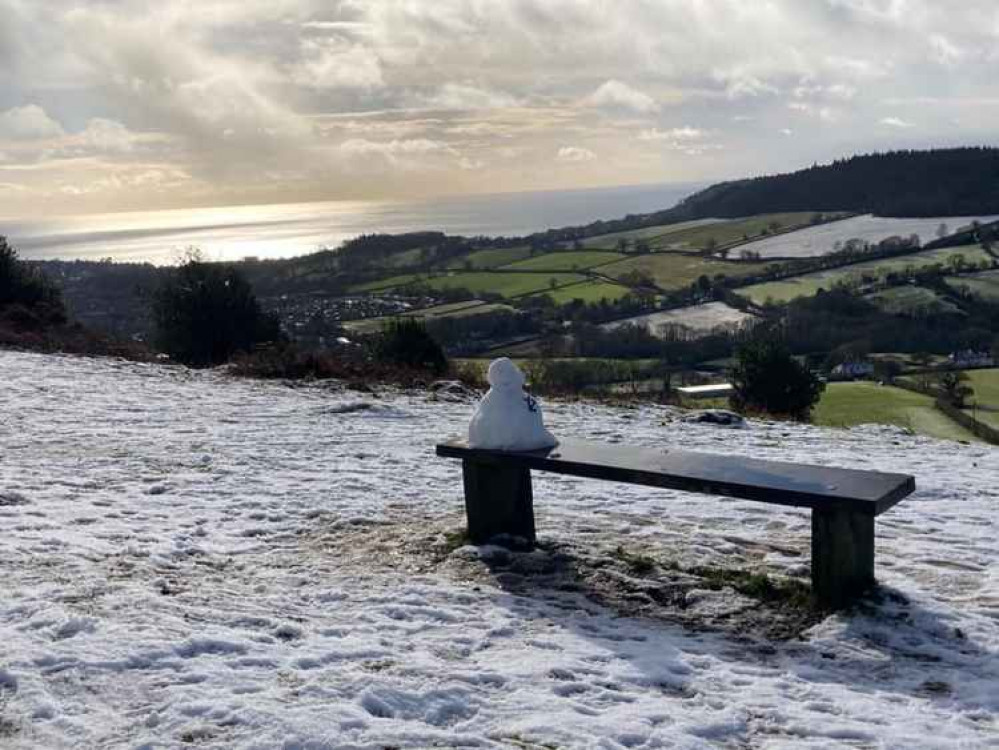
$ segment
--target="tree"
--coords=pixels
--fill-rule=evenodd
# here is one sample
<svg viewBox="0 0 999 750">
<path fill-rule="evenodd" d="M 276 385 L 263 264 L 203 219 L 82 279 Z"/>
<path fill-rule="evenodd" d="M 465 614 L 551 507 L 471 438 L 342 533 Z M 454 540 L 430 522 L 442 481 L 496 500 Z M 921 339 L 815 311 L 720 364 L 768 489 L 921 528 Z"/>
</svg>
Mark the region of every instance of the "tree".
<svg viewBox="0 0 999 750">
<path fill-rule="evenodd" d="M 943 374 L 940 380 L 940 387 L 946 401 L 956 408 L 964 408 L 966 399 L 975 394 L 973 388 L 967 384 L 969 379 L 967 375 L 964 371 L 951 371 Z"/>
<path fill-rule="evenodd" d="M 375 345 L 375 352 L 379 360 L 393 364 L 428 370 L 438 376 L 448 370 L 448 361 L 440 345 L 428 332 L 425 325 L 421 321 L 411 318 L 398 318 L 388 322 Z"/>
<path fill-rule="evenodd" d="M 256 344 L 278 341 L 282 337 L 277 318 L 261 310 L 249 284 L 235 268 L 205 262 L 194 252 L 185 262 L 170 271 L 154 294 L 152 309 L 155 332 L 155 342 L 160 349 L 175 360 L 194 367 L 212 366 L 226 362 L 238 351 L 249 352 Z"/>
<path fill-rule="evenodd" d="M 65 321 L 65 312 L 60 292 L 43 274 L 19 259 L 16 250 L 9 245 L 5 237 L 0 236 L 0 307 L 8 305 L 20 305 L 38 310 L 43 307 L 45 313 L 58 322 Z"/>
<path fill-rule="evenodd" d="M 760 412 L 802 420 L 808 420 L 812 409 L 818 401 L 825 386 L 808 368 L 794 359 L 786 345 L 771 336 L 746 343 L 736 352 L 736 362 L 729 374 L 734 391 L 730 399 L 731 406 L 738 411 Z"/>
</svg>

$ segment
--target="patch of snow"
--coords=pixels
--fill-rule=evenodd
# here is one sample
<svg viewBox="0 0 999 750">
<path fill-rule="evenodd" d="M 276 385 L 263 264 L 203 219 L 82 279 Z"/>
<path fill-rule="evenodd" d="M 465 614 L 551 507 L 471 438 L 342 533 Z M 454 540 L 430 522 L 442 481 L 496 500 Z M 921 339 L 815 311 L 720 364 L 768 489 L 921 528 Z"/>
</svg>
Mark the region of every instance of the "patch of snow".
<svg viewBox="0 0 999 750">
<path fill-rule="evenodd" d="M 852 238 L 875 243 L 892 236 L 907 238 L 914 234 L 918 235 L 923 245 L 934 239 L 941 224 L 946 224 L 949 234 L 970 226 L 975 219 L 984 224 L 999 220 L 999 216 L 980 216 L 913 218 L 888 218 L 866 214 L 859 216 L 806 228 L 757 240 L 734 249 L 734 255 L 743 250 L 758 252 L 763 259 L 816 257 L 833 253 L 836 243 L 845 243 Z"/>
<path fill-rule="evenodd" d="M 473 581 L 413 561 L 375 543 L 396 517 L 433 518 L 459 529 L 463 507 L 460 462 L 435 458 L 434 443 L 465 431 L 473 407 L 406 393 L 381 394 L 378 409 L 344 410 L 356 397 L 315 386 L 230 380 L 222 373 L 106 360 L 0 352 L 0 493 L 31 501 L 4 505 L 0 643 L 0 745 L 6 750 L 81 748 L 166 748 L 521 747 L 988 747 L 999 733 L 999 449 L 925 438 L 875 426 L 840 431 L 763 420 L 737 432 L 670 419 L 671 411 L 651 405 L 627 409 L 584 403 L 550 403 L 546 412 L 556 435 L 915 474 L 919 491 L 877 520 L 877 570 L 883 597 L 822 621 L 796 640 L 770 642 L 619 614 L 577 591 L 538 587 L 486 569 Z M 569 477 L 535 474 L 535 501 L 541 538 L 585 545 L 594 539 L 724 561 L 738 553 L 772 573 L 800 574 L 808 565 L 809 515 L 798 509 Z M 690 607 L 733 607 L 733 598 L 703 592 Z M 316 530 L 334 524 L 358 542 L 332 545 Z"/>
<path fill-rule="evenodd" d="M 605 330 L 614 330 L 626 324 L 638 325 L 644 327 L 653 335 L 658 334 L 664 326 L 680 325 L 699 333 L 707 334 L 718 328 L 737 329 L 752 321 L 757 320 L 756 316 L 741 311 L 721 302 L 711 302 L 698 305 L 647 314 L 603 324 L 599 327 Z"/>
</svg>

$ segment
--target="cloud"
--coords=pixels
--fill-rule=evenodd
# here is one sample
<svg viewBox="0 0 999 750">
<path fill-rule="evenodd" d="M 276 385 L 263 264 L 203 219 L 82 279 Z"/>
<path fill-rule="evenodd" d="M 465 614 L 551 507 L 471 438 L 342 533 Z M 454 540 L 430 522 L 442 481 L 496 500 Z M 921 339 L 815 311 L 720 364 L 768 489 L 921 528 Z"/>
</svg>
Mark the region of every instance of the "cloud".
<svg viewBox="0 0 999 750">
<path fill-rule="evenodd" d="M 609 3 L 599 0 L 267 0 L 157 0 L 0 0 L 0 89 L 7 112 L 0 112 L 1 179 L 27 187 L 34 199 L 16 203 L 5 194 L 5 211 L 38 210 L 37 195 L 56 195 L 46 207 L 67 210 L 173 203 L 402 197 L 432 189 L 441 192 L 536 189 L 677 179 L 698 180 L 789 169 L 855 152 L 892 148 L 918 132 L 921 144 L 989 141 L 998 112 L 995 95 L 996 21 L 994 0 L 829 0 L 825 2 L 727 0 Z M 912 114 L 919 101 L 933 108 L 910 133 L 885 113 Z M 185 188 L 170 197 L 154 175 L 180 170 Z M 61 185 L 98 197 L 93 204 L 55 199 Z M 791 123 L 795 148 L 774 136 Z M 378 167 L 378 174 L 364 175 L 364 159 Z M 825 123 L 842 123 L 833 140 Z M 710 158 L 724 145 L 725 160 Z"/>
<path fill-rule="evenodd" d="M 720 150 L 724 147 L 720 143 L 707 141 L 709 133 L 704 129 L 687 126 L 683 126 L 662 130 L 652 128 L 641 131 L 638 137 L 640 141 L 656 143 L 661 147 L 680 152 L 689 156 L 698 156 L 708 152 Z"/>
<path fill-rule="evenodd" d="M 556 157 L 558 161 L 572 163 L 587 162 L 595 160 L 597 156 L 592 150 L 583 147 L 569 146 L 559 147 Z"/>
<path fill-rule="evenodd" d="M 513 107 L 518 104 L 517 99 L 505 93 L 498 91 L 466 84 L 462 84 L 449 82 L 440 87 L 438 91 L 424 100 L 425 105 L 435 109 L 458 110 L 483 110 Z"/>
<path fill-rule="evenodd" d="M 641 114 L 651 114 L 659 111 L 659 106 L 655 99 L 647 94 L 616 80 L 608 80 L 600 86 L 585 100 L 588 105 L 593 107 L 613 109 L 625 109 Z"/>
<path fill-rule="evenodd" d="M 370 89 L 384 86 L 381 64 L 377 54 L 360 44 L 347 44 L 335 39 L 307 39 L 302 42 L 303 60 L 291 67 L 291 77 L 294 82 L 304 87 L 314 89 Z"/>
<path fill-rule="evenodd" d="M 737 68 L 732 70 L 722 71 L 716 71 L 713 75 L 714 80 L 723 85 L 726 98 L 733 100 L 745 98 L 753 98 L 768 95 L 775 95 L 779 93 L 779 87 L 748 71 Z"/>
<path fill-rule="evenodd" d="M 652 141 L 691 141 L 703 139 L 706 135 L 704 130 L 687 126 L 683 126 L 661 131 L 656 128 L 652 128 L 641 132 L 639 136 L 639 140 Z"/>
<path fill-rule="evenodd" d="M 890 117 L 885 117 L 879 120 L 880 124 L 894 128 L 903 129 L 908 129 L 914 127 L 914 124 L 894 116 L 888 116 Z"/>
<path fill-rule="evenodd" d="M 362 138 L 354 138 L 340 143 L 339 154 L 353 161 L 357 168 L 366 170 L 378 165 L 372 164 L 372 157 L 378 157 L 381 165 L 409 170 L 425 167 L 440 168 L 440 156 L 456 159 L 461 155 L 446 142 L 427 139 L 394 139 L 390 141 L 374 141 Z"/>
<path fill-rule="evenodd" d="M 121 122 L 102 118 L 94 118 L 89 121 L 87 126 L 80 136 L 80 141 L 94 150 L 107 153 L 126 153 L 132 151 L 138 139 L 136 135 L 131 132 Z"/>
<path fill-rule="evenodd" d="M 37 105 L 32 104 L 24 106 L 12 108 L 0 114 L 0 138 L 8 138 L 12 140 L 39 140 L 58 137 L 64 134 L 62 126 L 55 120 L 49 116 L 43 108 Z"/>
<path fill-rule="evenodd" d="M 828 106 L 821 106 L 799 101 L 792 101 L 787 106 L 791 110 L 827 123 L 833 123 L 840 119 L 840 113 L 835 109 Z"/>
</svg>

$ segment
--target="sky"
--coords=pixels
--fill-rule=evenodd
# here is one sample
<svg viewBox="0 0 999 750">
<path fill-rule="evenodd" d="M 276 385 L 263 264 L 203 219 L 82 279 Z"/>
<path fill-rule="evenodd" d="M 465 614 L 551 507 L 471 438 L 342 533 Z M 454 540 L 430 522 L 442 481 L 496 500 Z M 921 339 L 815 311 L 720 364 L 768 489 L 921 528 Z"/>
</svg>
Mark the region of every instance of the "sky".
<svg viewBox="0 0 999 750">
<path fill-rule="evenodd" d="M 860 152 L 948 145 L 995 145 L 999 114 L 999 5 L 993 0 L 140 0 L 0 0 L 0 216 L 343 199 L 408 199 L 453 194 L 712 180 L 786 171 Z"/>
</svg>

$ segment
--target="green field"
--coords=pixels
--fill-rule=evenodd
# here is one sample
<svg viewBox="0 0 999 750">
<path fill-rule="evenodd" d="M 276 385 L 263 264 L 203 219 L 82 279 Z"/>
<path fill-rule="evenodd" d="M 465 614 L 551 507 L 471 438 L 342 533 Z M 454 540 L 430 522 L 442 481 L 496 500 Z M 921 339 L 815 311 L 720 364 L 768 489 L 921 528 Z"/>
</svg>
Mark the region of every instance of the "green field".
<svg viewBox="0 0 999 750">
<path fill-rule="evenodd" d="M 966 288 L 972 293 L 992 301 L 999 301 L 999 270 L 991 270 L 970 275 L 946 277 L 946 282 L 953 288 L 957 289 L 962 287 Z"/>
<path fill-rule="evenodd" d="M 668 225 L 663 225 L 590 237 L 581 241 L 585 248 L 615 249 L 620 240 L 624 239 L 631 244 L 640 239 L 645 239 L 653 250 L 697 250 L 706 248 L 712 239 L 716 245 L 725 245 L 759 237 L 765 228 L 769 231 L 770 225 L 775 222 L 780 225 L 781 230 L 810 226 L 815 212 L 787 212 L 785 213 L 763 214 L 750 217 L 710 222 L 699 220 Z"/>
<path fill-rule="evenodd" d="M 943 439 L 974 441 L 978 439 L 951 420 L 933 406 L 933 399 L 927 396 L 898 388 L 870 383 L 829 383 L 820 401 L 813 413 L 813 423 L 821 425 L 835 427 L 847 427 L 867 423 L 891 424 L 909 429 L 916 433 Z"/>
<path fill-rule="evenodd" d="M 349 291 L 353 293 L 358 293 L 382 291 L 388 290 L 392 288 L 404 286 L 422 278 L 423 274 L 405 274 L 397 276 L 388 277 L 371 282 L 351 287 Z"/>
<path fill-rule="evenodd" d="M 600 281 L 588 281 L 582 283 L 561 287 L 553 291 L 539 292 L 538 294 L 546 294 L 554 300 L 557 305 L 565 304 L 576 299 L 581 299 L 589 303 L 598 303 L 602 299 L 606 299 L 610 302 L 616 301 L 630 292 L 629 288 L 621 285 Z"/>
<path fill-rule="evenodd" d="M 645 239 L 652 245 L 659 239 L 667 235 L 708 225 L 718 225 L 726 222 L 722 221 L 700 219 L 672 224 L 654 226 L 593 236 L 580 240 L 583 248 L 591 248 L 616 249 L 619 240 L 624 239 L 631 244 L 640 239 Z"/>
<path fill-rule="evenodd" d="M 942 297 L 934 290 L 916 286 L 904 286 L 887 289 L 865 296 L 866 299 L 872 302 L 885 312 L 898 315 L 921 316 L 944 314 L 959 314 L 963 313 L 954 303 Z"/>
<path fill-rule="evenodd" d="M 764 267 L 764 263 L 733 263 L 701 257 L 669 253 L 655 253 L 631 257 L 626 260 L 599 267 L 599 273 L 618 279 L 636 269 L 648 272 L 659 287 L 666 290 L 682 288 L 689 285 L 702 275 L 712 277 L 718 274 L 736 277 L 759 271 Z"/>
<path fill-rule="evenodd" d="M 562 251 L 548 253 L 504 266 L 501 270 L 560 271 L 570 271 L 586 269 L 624 259 L 628 257 L 619 253 L 600 251 Z"/>
<path fill-rule="evenodd" d="M 500 303 L 485 303 L 479 300 L 465 301 L 445 304 L 404 313 L 398 316 L 387 316 L 344 322 L 343 327 L 350 332 L 362 334 L 374 333 L 381 329 L 384 324 L 395 317 L 410 318 L 425 320 L 468 317 L 500 311 L 513 311 L 513 307 Z"/>
<path fill-rule="evenodd" d="M 391 255 L 384 259 L 380 264 L 385 267 L 397 269 L 420 264 L 423 259 L 423 255 L 425 248 L 415 248 Z"/>
<path fill-rule="evenodd" d="M 454 260 L 447 265 L 449 269 L 465 269 L 467 263 L 470 270 L 492 269 L 512 263 L 530 257 L 530 248 L 526 246 L 521 246 L 510 248 L 483 249 L 473 252 L 468 255 Z"/>
<path fill-rule="evenodd" d="M 969 379 L 969 384 L 974 390 L 974 394 L 969 401 L 977 405 L 977 409 L 965 409 L 969 414 L 973 414 L 976 418 L 994 428 L 999 430 L 999 368 L 965 371 Z"/>
<path fill-rule="evenodd" d="M 760 236 L 761 232 L 775 222 L 784 230 L 809 226 L 814 212 L 794 212 L 786 213 L 766 214 L 727 221 L 723 223 L 694 227 L 666 235 L 658 239 L 652 246 L 656 249 L 675 249 L 688 250 L 705 249 L 711 240 L 721 246 L 743 241 L 745 237 L 752 239 Z"/>
<path fill-rule="evenodd" d="M 586 277 L 580 274 L 568 273 L 478 272 L 456 272 L 443 276 L 438 276 L 426 279 L 423 283 L 430 288 L 439 290 L 461 288 L 467 289 L 474 294 L 493 293 L 507 298 L 521 296 L 574 283 L 585 281 Z"/>
<path fill-rule="evenodd" d="M 938 264 L 947 264 L 954 255 L 961 255 L 970 264 L 992 259 L 979 245 L 966 246 L 925 251 L 892 258 L 867 261 L 839 268 L 807 274 L 783 280 L 748 286 L 737 291 L 757 304 L 763 304 L 769 299 L 780 304 L 802 296 L 814 296 L 820 288 L 829 289 L 839 283 L 861 283 L 865 275 L 875 278 L 880 278 L 891 272 L 900 272 L 910 268 L 923 268 Z"/>
</svg>

